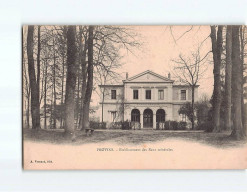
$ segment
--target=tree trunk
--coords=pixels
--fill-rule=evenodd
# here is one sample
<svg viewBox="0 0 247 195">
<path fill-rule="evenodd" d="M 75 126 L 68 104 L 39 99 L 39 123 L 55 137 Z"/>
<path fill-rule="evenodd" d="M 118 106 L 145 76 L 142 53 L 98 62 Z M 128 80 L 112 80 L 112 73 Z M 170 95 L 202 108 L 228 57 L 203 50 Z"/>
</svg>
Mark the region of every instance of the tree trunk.
<svg viewBox="0 0 247 195">
<path fill-rule="evenodd" d="M 105 86 L 103 89 L 102 98 L 102 114 L 101 112 L 102 117 L 101 115 L 102 119 L 101 117 L 102 121 L 101 120 L 103 126 L 104 119 L 104 115 L 103 108 L 104 110 L 104 105 L 105 93 L 104 95 L 105 91 L 104 88 L 105 90 Z"/>
<path fill-rule="evenodd" d="M 53 128 L 56 129 L 56 57 L 55 48 L 55 44 L 53 41 L 54 51 L 53 66 L 53 92 L 54 96 L 52 97 L 54 97 L 53 104 L 54 107 L 53 112 Z"/>
<path fill-rule="evenodd" d="M 240 28 L 240 41 L 241 45 L 240 49 L 241 55 L 241 73 L 242 71 L 241 78 L 242 82 L 241 89 L 242 90 L 241 95 L 241 104 L 242 120 L 242 125 L 244 129 L 245 121 L 245 115 L 244 98 L 244 89 L 243 91 L 244 83 L 244 46 L 245 42 L 244 38 L 245 32 L 245 28 L 246 27 L 242 26 Z"/>
<path fill-rule="evenodd" d="M 29 123 L 30 119 L 29 121 L 30 115 L 30 85 L 29 88 L 27 102 L 27 109 L 26 113 L 27 125 L 28 130 L 30 126 L 30 121 Z"/>
<path fill-rule="evenodd" d="M 84 103 L 83 108 L 83 122 L 82 127 L 83 125 L 82 129 L 89 128 L 89 113 L 91 97 L 92 93 L 93 85 L 93 32 L 94 28 L 93 26 L 89 26 L 89 30 L 88 47 L 88 70 L 87 68 L 88 79 L 86 91 Z"/>
<path fill-rule="evenodd" d="M 67 36 L 67 75 L 66 84 L 65 105 L 65 135 L 70 136 L 72 136 L 72 141 L 75 137 L 74 118 L 74 98 L 75 94 L 76 76 L 77 67 L 76 66 L 76 37 L 75 39 L 76 33 L 76 26 L 70 26 L 68 27 Z"/>
<path fill-rule="evenodd" d="M 32 129 L 36 130 L 40 128 L 40 114 L 39 101 L 39 97 L 38 88 L 35 76 L 34 60 L 33 55 L 33 42 L 34 26 L 30 26 L 32 25 L 28 26 L 27 45 L 28 64 L 28 69 L 31 91 L 31 106 L 32 124 Z"/>
<path fill-rule="evenodd" d="M 231 92 L 232 72 L 232 26 L 227 25 L 226 40 L 226 60 L 225 79 L 225 97 L 226 107 L 225 120 L 226 130 L 231 130 L 231 118 L 232 120 L 231 111 L 231 105 L 232 101 Z"/>
<path fill-rule="evenodd" d="M 245 134 L 245 131 L 243 130 L 242 121 L 242 110 L 241 112 L 242 104 L 241 98 L 242 94 L 242 81 L 241 62 L 240 51 L 239 30 L 240 26 L 237 26 L 237 25 L 232 27 L 232 80 L 233 100 L 233 114 L 234 112 L 233 123 L 234 127 L 231 135 L 236 139 L 240 139 L 244 138 Z"/>
<path fill-rule="evenodd" d="M 45 76 L 44 91 L 44 129 L 47 129 L 47 114 L 46 116 L 47 112 L 46 110 L 47 106 L 47 62 L 45 59 L 45 73 L 44 77 Z"/>
<path fill-rule="evenodd" d="M 191 120 L 192 124 L 192 130 L 194 130 L 194 117 L 195 119 L 194 114 L 194 97 L 195 85 L 192 85 L 192 122 Z"/>
<path fill-rule="evenodd" d="M 80 78 L 79 69 L 78 67 L 77 74 L 77 89 L 76 104 L 75 113 L 76 111 L 75 115 L 76 113 L 76 128 L 80 127 L 79 126 L 79 115 L 80 109 L 79 105 L 80 99 Z M 76 66 L 79 67 L 79 64 Z M 79 56 L 76 57 L 79 58 Z"/>
<path fill-rule="evenodd" d="M 221 62 L 222 42 L 222 32 L 223 26 L 218 26 L 217 37 L 216 36 L 216 28 L 215 26 L 211 26 L 211 33 L 212 47 L 214 66 L 214 72 L 213 70 L 214 76 L 214 82 L 213 101 L 213 123 L 214 129 L 213 127 L 213 132 L 219 132 L 220 130 L 220 115 L 221 95 L 221 85 L 220 74 Z"/>
<path fill-rule="evenodd" d="M 62 82 L 61 97 L 61 104 L 60 102 L 61 106 L 63 105 L 63 101 L 64 95 L 63 97 L 64 89 L 64 69 L 65 65 L 64 60 L 64 55 L 63 57 L 63 62 L 62 75 L 62 79 L 61 77 Z M 60 128 L 63 128 L 63 117 L 61 117 L 60 122 Z"/>
<path fill-rule="evenodd" d="M 37 88 L 38 92 L 38 97 L 40 97 L 40 54 L 41 48 L 40 33 L 40 24 L 38 27 L 38 44 L 37 59 L 37 84 L 38 90 Z M 40 102 L 39 103 L 40 105 Z"/>
<path fill-rule="evenodd" d="M 82 74 L 82 80 L 81 95 L 81 99 L 80 116 L 79 125 L 79 129 L 82 129 L 83 119 L 83 113 L 84 109 L 83 109 L 85 97 L 86 92 L 87 80 L 87 73 L 86 60 L 87 42 L 85 39 L 85 43 L 83 51 L 81 57 Z"/>
</svg>

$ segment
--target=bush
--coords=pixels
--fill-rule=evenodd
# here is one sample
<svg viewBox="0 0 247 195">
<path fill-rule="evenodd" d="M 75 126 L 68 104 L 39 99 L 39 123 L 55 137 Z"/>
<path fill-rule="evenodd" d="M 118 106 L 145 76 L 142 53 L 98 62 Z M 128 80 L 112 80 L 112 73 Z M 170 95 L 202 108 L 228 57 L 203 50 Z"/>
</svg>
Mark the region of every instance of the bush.
<svg viewBox="0 0 247 195">
<path fill-rule="evenodd" d="M 177 130 L 178 128 L 178 122 L 176 121 L 165 121 L 165 130 Z"/>
<path fill-rule="evenodd" d="M 141 129 L 141 125 L 140 122 L 131 122 L 131 129 L 134 130 L 140 130 Z"/>
<path fill-rule="evenodd" d="M 209 121 L 202 123 L 199 125 L 197 127 L 198 130 L 202 130 L 211 131 L 213 129 L 213 125 L 212 121 Z"/>
<path fill-rule="evenodd" d="M 111 124 L 110 122 L 109 128 L 112 129 L 121 129 L 122 127 L 122 122 L 112 122 Z"/>
<path fill-rule="evenodd" d="M 106 123 L 105 122 L 101 123 L 101 122 L 90 121 L 90 128 L 95 129 L 106 129 Z"/>
<path fill-rule="evenodd" d="M 178 129 L 181 130 L 186 130 L 187 126 L 187 122 L 180 121 L 178 124 Z"/>
<path fill-rule="evenodd" d="M 165 130 L 185 130 L 187 126 L 187 123 L 182 121 L 181 122 L 173 121 L 165 121 Z"/>
<path fill-rule="evenodd" d="M 131 122 L 127 121 L 123 121 L 125 122 L 122 122 L 122 129 L 125 130 L 130 130 L 131 128 Z"/>
</svg>

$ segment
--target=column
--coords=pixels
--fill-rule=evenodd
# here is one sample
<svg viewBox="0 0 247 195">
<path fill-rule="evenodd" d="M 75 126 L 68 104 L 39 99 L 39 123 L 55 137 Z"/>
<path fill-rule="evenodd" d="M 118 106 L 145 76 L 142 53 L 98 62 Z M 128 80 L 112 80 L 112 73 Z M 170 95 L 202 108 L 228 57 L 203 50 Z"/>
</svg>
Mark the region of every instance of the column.
<svg viewBox="0 0 247 195">
<path fill-rule="evenodd" d="M 140 117 L 141 129 L 143 129 L 143 114 L 141 112 Z"/>
<path fill-rule="evenodd" d="M 156 114 L 157 113 L 153 114 L 153 129 L 156 129 Z"/>
<path fill-rule="evenodd" d="M 142 101 L 143 99 L 143 87 L 140 88 L 139 100 Z"/>
</svg>

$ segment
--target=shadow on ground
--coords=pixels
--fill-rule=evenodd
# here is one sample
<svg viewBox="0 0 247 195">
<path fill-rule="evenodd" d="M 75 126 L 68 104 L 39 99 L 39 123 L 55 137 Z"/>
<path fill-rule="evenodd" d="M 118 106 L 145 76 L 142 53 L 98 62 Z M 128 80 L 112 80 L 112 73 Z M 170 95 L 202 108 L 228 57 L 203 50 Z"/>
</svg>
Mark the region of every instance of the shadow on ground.
<svg viewBox="0 0 247 195">
<path fill-rule="evenodd" d="M 225 131 L 221 133 L 208 133 L 203 131 L 197 132 L 193 131 L 179 132 L 173 131 L 166 132 L 168 131 L 142 130 L 103 130 L 105 131 L 100 130 L 98 131 L 96 130 L 92 136 L 86 136 L 85 131 L 76 131 L 76 141 L 74 142 L 64 137 L 62 129 L 54 130 L 39 130 L 34 136 L 30 129 L 23 129 L 23 139 L 26 140 L 38 142 L 46 142 L 56 144 L 69 144 L 78 145 L 92 143 L 101 143 L 105 142 L 110 143 L 115 143 L 121 145 L 136 145 L 148 143 L 151 143 L 173 139 L 200 143 L 220 148 L 224 148 L 239 147 L 243 146 L 246 142 L 246 140 L 237 141 L 232 139 L 230 136 L 230 132 Z"/>
</svg>

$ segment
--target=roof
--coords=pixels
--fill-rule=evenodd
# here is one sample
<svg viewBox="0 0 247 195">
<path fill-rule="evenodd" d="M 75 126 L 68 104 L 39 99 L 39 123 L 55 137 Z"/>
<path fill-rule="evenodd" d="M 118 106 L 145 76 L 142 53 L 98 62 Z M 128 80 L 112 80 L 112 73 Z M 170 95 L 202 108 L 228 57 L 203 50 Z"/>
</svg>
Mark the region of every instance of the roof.
<svg viewBox="0 0 247 195">
<path fill-rule="evenodd" d="M 190 87 L 190 85 L 186 84 L 174 84 L 173 87 Z M 195 85 L 195 87 L 199 87 L 199 85 Z"/>
<path fill-rule="evenodd" d="M 104 85 L 97 85 L 100 87 L 123 87 L 125 85 L 123 85 L 117 84 L 119 85 L 115 84 L 116 85 L 112 84 L 114 85 L 108 84 Z"/>
<path fill-rule="evenodd" d="M 125 82 L 130 82 L 137 78 L 149 73 L 150 74 L 159 78 L 163 80 L 165 81 L 163 82 L 172 82 L 172 83 L 175 81 L 168 78 L 154 72 L 150 70 L 146 70 L 148 71 L 145 71 L 141 73 L 129 78 L 125 80 L 122 81 Z"/>
</svg>

